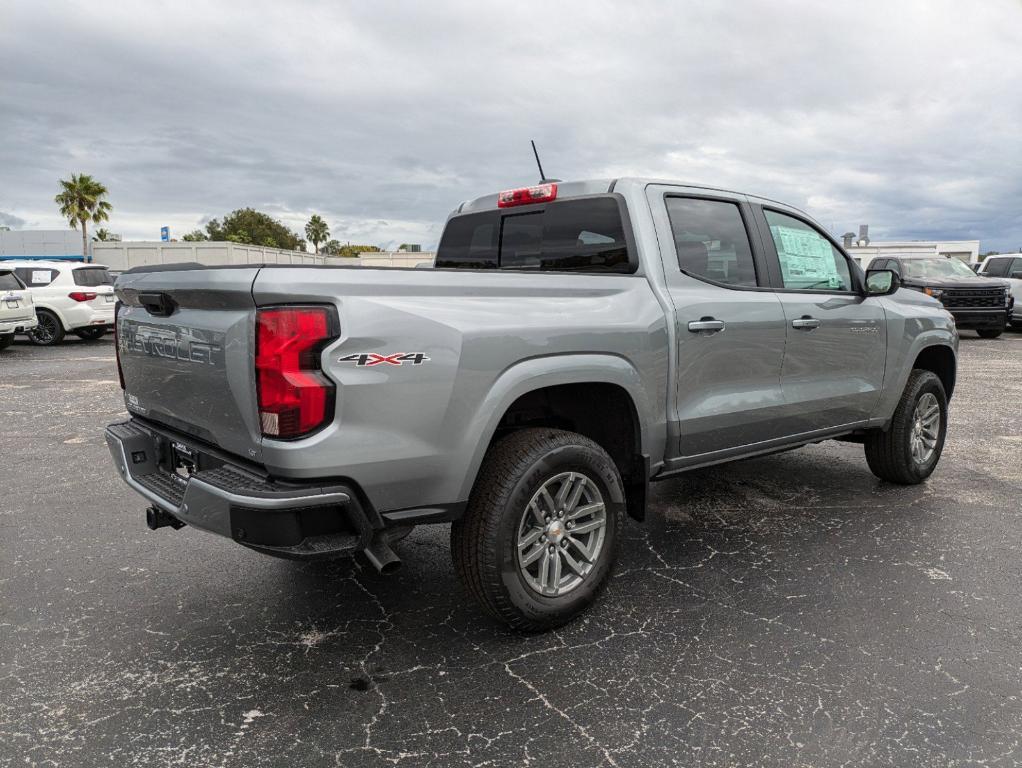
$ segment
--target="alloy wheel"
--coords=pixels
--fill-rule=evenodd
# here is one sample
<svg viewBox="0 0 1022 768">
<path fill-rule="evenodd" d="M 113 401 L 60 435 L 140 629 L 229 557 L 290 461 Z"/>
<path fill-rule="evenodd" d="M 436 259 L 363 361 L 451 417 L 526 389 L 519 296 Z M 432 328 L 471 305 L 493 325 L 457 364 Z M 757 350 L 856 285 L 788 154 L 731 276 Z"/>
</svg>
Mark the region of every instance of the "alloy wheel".
<svg viewBox="0 0 1022 768">
<path fill-rule="evenodd" d="M 606 504 L 595 482 L 584 474 L 577 472 L 563 472 L 545 481 L 526 506 L 518 525 L 516 547 L 519 572 L 531 589 L 547 597 L 558 597 L 571 591 L 581 584 L 597 563 L 605 543 L 607 526 Z"/>
</svg>

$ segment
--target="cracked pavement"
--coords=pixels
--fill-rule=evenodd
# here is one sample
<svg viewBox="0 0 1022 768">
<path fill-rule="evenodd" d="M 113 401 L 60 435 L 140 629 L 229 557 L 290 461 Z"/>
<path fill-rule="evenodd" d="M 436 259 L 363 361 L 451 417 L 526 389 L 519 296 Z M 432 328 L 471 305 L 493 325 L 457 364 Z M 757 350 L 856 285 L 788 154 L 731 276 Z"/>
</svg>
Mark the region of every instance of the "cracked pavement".
<svg viewBox="0 0 1022 768">
<path fill-rule="evenodd" d="M 41 350 L 19 342 L 0 357 L 0 766 L 107 766 L 661 766 L 1022 765 L 1022 333 L 983 342 L 965 333 L 946 449 L 936 474 L 923 486 L 902 488 L 873 478 L 857 445 L 834 442 L 694 473 L 654 486 L 646 524 L 629 521 L 615 574 L 594 610 L 558 632 L 537 636 L 514 635 L 485 617 L 460 589 L 449 559 L 447 526 L 419 528 L 397 547 L 405 567 L 387 579 L 357 561 L 305 564 L 274 560 L 198 530 L 145 529 L 142 500 L 121 483 L 111 466 L 101 427 L 124 414 L 110 339 Z"/>
</svg>

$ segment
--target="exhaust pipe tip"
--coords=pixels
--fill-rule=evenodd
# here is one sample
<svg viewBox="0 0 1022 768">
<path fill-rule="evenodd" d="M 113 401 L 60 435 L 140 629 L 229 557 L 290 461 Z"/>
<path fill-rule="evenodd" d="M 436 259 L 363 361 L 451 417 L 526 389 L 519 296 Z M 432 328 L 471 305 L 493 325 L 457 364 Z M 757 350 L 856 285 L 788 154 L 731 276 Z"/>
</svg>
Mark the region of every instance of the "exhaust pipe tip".
<svg viewBox="0 0 1022 768">
<path fill-rule="evenodd" d="M 399 570 L 401 566 L 401 560 L 392 549 L 382 533 L 376 533 L 369 544 L 363 551 L 365 556 L 381 575 L 388 576 Z"/>
</svg>

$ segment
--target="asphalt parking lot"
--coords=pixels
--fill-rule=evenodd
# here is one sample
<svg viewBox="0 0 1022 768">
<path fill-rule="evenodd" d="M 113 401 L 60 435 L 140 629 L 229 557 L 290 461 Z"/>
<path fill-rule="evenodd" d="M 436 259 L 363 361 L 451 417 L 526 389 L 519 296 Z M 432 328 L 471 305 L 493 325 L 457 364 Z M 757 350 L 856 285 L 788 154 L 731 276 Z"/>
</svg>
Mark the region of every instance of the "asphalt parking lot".
<svg viewBox="0 0 1022 768">
<path fill-rule="evenodd" d="M 697 473 L 655 486 L 648 524 L 630 523 L 615 577 L 595 610 L 560 632 L 530 637 L 511 634 L 481 615 L 455 582 L 445 527 L 418 529 L 398 547 L 405 568 L 389 579 L 350 561 L 309 565 L 273 560 L 194 529 L 147 531 L 141 501 L 114 476 L 101 428 L 124 413 L 110 343 L 71 341 L 51 350 L 17 343 L 0 358 L 0 764 L 54 766 L 506 766 L 657 766 L 1019 765 L 1022 750 L 1022 333 L 985 342 L 965 333 L 947 447 L 936 474 L 922 487 L 894 487 L 872 477 L 857 445 L 830 443 Z"/>
</svg>

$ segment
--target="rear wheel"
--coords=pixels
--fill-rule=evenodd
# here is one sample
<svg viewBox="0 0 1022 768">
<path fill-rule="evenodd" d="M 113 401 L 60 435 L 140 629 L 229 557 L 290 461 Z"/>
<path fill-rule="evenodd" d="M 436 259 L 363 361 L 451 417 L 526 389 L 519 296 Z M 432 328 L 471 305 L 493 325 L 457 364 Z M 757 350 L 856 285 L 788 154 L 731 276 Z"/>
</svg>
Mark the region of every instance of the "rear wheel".
<svg viewBox="0 0 1022 768">
<path fill-rule="evenodd" d="M 941 379 L 929 371 L 914 368 L 887 431 L 875 430 L 868 434 L 864 443 L 867 462 L 872 472 L 881 479 L 900 484 L 919 484 L 934 471 L 943 449 L 947 425 L 947 399 Z"/>
<path fill-rule="evenodd" d="M 15 336 L 12 332 L 11 334 L 6 334 L 0 335 L 0 350 L 3 350 L 9 347 L 13 343 Z"/>
<path fill-rule="evenodd" d="M 452 526 L 452 554 L 459 577 L 484 610 L 518 630 L 537 631 L 558 627 L 574 618 L 595 600 L 611 571 L 622 526 L 625 495 L 616 465 L 598 444 L 578 434 L 543 427 L 520 430 L 496 442 L 487 453 L 463 517 Z"/>
<path fill-rule="evenodd" d="M 1004 329 L 980 329 L 976 331 L 980 337 L 986 339 L 991 339 L 996 338 L 1002 335 Z"/>
<path fill-rule="evenodd" d="M 89 327 L 79 328 L 74 330 L 75 335 L 84 340 L 96 340 L 104 336 L 107 331 L 106 326 L 99 326 L 95 327 Z"/>
<path fill-rule="evenodd" d="M 31 343 L 41 346 L 55 345 L 63 340 L 65 331 L 58 316 L 49 310 L 41 309 L 37 311 L 38 325 L 26 334 Z"/>
</svg>

